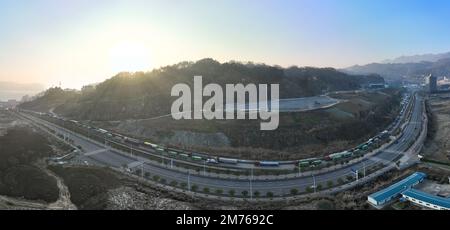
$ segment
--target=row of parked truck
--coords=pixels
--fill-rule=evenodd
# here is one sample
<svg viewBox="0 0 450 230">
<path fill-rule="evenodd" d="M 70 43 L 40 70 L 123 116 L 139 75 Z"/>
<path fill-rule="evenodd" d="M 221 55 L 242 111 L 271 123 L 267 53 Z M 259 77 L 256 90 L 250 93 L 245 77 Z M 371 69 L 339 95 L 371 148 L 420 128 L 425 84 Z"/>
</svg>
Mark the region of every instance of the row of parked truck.
<svg viewBox="0 0 450 230">
<path fill-rule="evenodd" d="M 364 154 L 373 144 L 389 138 L 391 131 L 385 130 L 375 137 L 370 139 L 366 142 L 358 146 L 353 149 L 337 153 L 334 153 L 322 158 L 313 158 L 287 162 L 269 161 L 255 161 L 243 160 L 231 158 L 210 156 L 210 155 L 203 153 L 191 152 L 167 147 L 127 136 L 109 131 L 104 129 L 93 127 L 75 120 L 68 120 L 53 114 L 39 113 L 39 115 L 44 115 L 70 122 L 74 125 L 93 131 L 104 137 L 108 137 L 120 142 L 129 144 L 135 147 L 140 147 L 153 149 L 156 153 L 185 160 L 198 161 L 203 161 L 208 164 L 219 164 L 219 163 L 235 165 L 239 163 L 245 163 L 247 164 L 252 163 L 256 166 L 261 167 L 277 167 L 283 164 L 294 164 L 301 168 L 311 167 L 315 167 L 319 166 L 325 162 L 335 162 Z M 408 98 L 406 98 L 402 101 L 402 105 L 406 104 Z"/>
</svg>

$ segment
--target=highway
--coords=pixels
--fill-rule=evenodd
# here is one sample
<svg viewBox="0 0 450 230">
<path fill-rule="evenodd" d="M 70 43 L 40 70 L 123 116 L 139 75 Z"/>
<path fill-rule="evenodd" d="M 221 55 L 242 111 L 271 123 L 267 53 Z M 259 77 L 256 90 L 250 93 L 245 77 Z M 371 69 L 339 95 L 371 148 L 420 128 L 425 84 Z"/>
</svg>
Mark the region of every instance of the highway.
<svg viewBox="0 0 450 230">
<path fill-rule="evenodd" d="M 169 166 L 160 164 L 143 158 L 118 151 L 84 137 L 68 132 L 63 128 L 56 125 L 34 117 L 30 115 L 21 113 L 22 117 L 37 124 L 48 127 L 70 137 L 74 141 L 74 145 L 82 146 L 85 151 L 79 158 L 81 162 L 85 161 L 93 165 L 106 166 L 121 169 L 125 166 L 134 167 L 141 169 L 146 173 L 150 173 L 150 178 L 156 175 L 164 179 L 168 185 L 174 181 L 179 185 L 183 183 L 191 186 L 198 187 L 198 191 L 202 192 L 204 188 L 208 188 L 211 194 L 215 194 L 216 190 L 221 190 L 225 196 L 233 189 L 237 197 L 241 195 L 243 191 L 247 191 L 248 194 L 257 191 L 264 197 L 269 191 L 275 196 L 280 196 L 289 195 L 292 189 L 303 192 L 315 184 L 318 187 L 326 188 L 329 181 L 332 181 L 335 186 L 340 178 L 347 182 L 346 177 L 355 175 L 352 170 L 357 170 L 362 173 L 372 166 L 379 165 L 380 169 L 384 167 L 392 166 L 408 150 L 410 145 L 417 137 L 420 133 L 423 120 L 423 99 L 417 94 L 415 94 L 410 121 L 406 125 L 402 135 L 397 141 L 384 149 L 368 158 L 352 164 L 346 165 L 341 168 L 312 176 L 302 174 L 298 177 L 282 179 L 264 179 L 252 176 L 241 178 L 231 176 L 228 178 L 211 176 L 210 174 L 201 172 L 175 170 Z"/>
</svg>

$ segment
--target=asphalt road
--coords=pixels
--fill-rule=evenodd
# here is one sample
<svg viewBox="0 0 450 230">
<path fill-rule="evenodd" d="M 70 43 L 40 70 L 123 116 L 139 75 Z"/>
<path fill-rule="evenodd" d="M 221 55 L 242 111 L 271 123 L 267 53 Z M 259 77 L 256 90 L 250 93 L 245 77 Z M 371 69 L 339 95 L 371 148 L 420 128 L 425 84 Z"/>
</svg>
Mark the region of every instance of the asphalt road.
<svg viewBox="0 0 450 230">
<path fill-rule="evenodd" d="M 103 145 L 80 136 L 74 135 L 55 125 L 33 117 L 29 115 L 24 115 L 31 119 L 37 123 L 51 127 L 59 132 L 69 136 L 73 140 L 75 145 L 81 145 L 87 154 L 79 157 L 81 161 L 85 161 L 93 165 L 107 166 L 120 169 L 127 165 L 133 165 L 149 173 L 151 178 L 156 175 L 165 180 L 167 184 L 175 180 L 178 184 L 184 183 L 198 186 L 198 191 L 202 191 L 206 186 L 212 194 L 217 190 L 222 190 L 224 194 L 228 194 L 228 190 L 234 190 L 236 195 L 240 195 L 242 191 L 253 192 L 258 191 L 263 197 L 267 192 L 271 192 L 276 196 L 289 194 L 292 189 L 296 189 L 301 192 L 314 184 L 314 178 L 316 186 L 320 184 L 325 189 L 328 181 L 332 181 L 336 185 L 339 178 L 345 179 L 348 175 L 354 175 L 352 168 L 361 172 L 372 165 L 381 163 L 385 166 L 395 164 L 395 160 L 408 150 L 410 142 L 415 140 L 421 131 L 423 106 L 422 101 L 424 99 L 416 95 L 414 103 L 410 122 L 407 124 L 402 135 L 397 142 L 369 158 L 353 164 L 345 166 L 339 169 L 312 176 L 302 176 L 294 178 L 271 180 L 263 180 L 256 177 L 253 179 L 240 179 L 230 176 L 230 178 L 219 178 L 210 176 L 209 174 L 203 175 L 203 172 L 197 173 L 189 173 L 171 169 L 170 166 L 162 165 L 139 157 L 109 149 Z"/>
</svg>

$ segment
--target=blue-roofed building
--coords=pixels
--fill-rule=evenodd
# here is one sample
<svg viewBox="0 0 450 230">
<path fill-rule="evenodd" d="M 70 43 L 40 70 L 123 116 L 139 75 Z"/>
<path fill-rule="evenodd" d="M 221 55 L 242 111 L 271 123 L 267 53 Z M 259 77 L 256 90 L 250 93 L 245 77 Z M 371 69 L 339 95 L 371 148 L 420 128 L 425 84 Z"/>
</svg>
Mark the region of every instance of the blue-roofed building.
<svg viewBox="0 0 450 230">
<path fill-rule="evenodd" d="M 441 197 L 426 193 L 425 192 L 414 189 L 409 189 L 402 193 L 402 195 L 405 199 L 410 201 L 420 206 L 421 206 L 432 209 L 441 210 L 450 210 L 450 199 L 448 198 Z"/>
<path fill-rule="evenodd" d="M 423 181 L 427 174 L 420 172 L 416 172 L 404 179 L 384 189 L 372 194 L 368 196 L 368 202 L 376 207 L 381 207 L 385 205 L 394 199 L 400 197 L 402 193 Z"/>
</svg>

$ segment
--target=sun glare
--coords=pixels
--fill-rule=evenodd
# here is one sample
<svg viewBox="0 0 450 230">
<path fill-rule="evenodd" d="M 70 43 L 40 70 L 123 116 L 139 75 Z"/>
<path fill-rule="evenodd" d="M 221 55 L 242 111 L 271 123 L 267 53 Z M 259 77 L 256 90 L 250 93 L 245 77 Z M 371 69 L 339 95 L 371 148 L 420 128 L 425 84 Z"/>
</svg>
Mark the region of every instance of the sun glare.
<svg viewBox="0 0 450 230">
<path fill-rule="evenodd" d="M 122 42 L 113 46 L 110 50 L 110 66 L 111 70 L 115 73 L 127 71 L 126 72 L 146 71 L 150 70 L 152 66 L 151 57 L 151 53 L 149 49 L 143 44 L 138 42 Z"/>
</svg>

